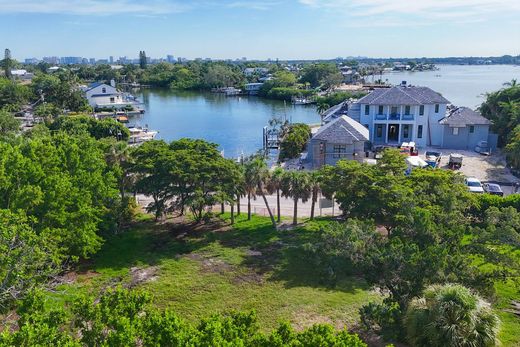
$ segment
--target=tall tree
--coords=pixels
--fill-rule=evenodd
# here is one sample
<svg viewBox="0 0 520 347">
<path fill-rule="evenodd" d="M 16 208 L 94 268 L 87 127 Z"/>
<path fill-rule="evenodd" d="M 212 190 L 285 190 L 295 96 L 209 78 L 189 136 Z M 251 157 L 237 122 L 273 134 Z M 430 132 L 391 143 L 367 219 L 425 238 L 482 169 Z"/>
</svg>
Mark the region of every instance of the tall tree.
<svg viewBox="0 0 520 347">
<path fill-rule="evenodd" d="M 269 171 L 267 166 L 263 157 L 258 156 L 254 156 L 245 163 L 245 172 L 246 192 L 248 188 L 252 191 L 254 186 L 256 190 L 261 196 L 264 201 L 265 205 L 270 217 L 273 226 L 276 230 L 277 225 L 274 217 L 265 195 L 265 188 L 269 181 Z M 248 212 L 250 212 L 250 207 L 248 201 Z"/>
<path fill-rule="evenodd" d="M 267 186 L 267 191 L 271 194 L 276 192 L 277 202 L 277 222 L 280 223 L 281 221 L 281 212 L 280 195 L 282 186 L 282 182 L 283 176 L 285 172 L 281 167 L 277 167 L 271 173 L 269 182 Z"/>
<path fill-rule="evenodd" d="M 285 197 L 292 198 L 294 203 L 293 208 L 293 225 L 297 225 L 298 211 L 298 200 L 301 200 L 304 204 L 310 198 L 311 194 L 311 185 L 309 177 L 309 173 L 302 171 L 287 171 L 284 175 L 282 181 L 282 195 Z"/>
<path fill-rule="evenodd" d="M 11 53 L 9 49 L 7 47 L 4 52 L 4 58 L 2 62 L 2 66 L 4 70 L 5 77 L 9 79 L 12 79 L 12 74 L 11 70 L 13 66 L 13 62 L 11 57 Z"/>
<path fill-rule="evenodd" d="M 141 69 L 146 69 L 147 65 L 147 57 L 145 51 L 140 51 L 139 56 L 139 64 Z"/>
</svg>

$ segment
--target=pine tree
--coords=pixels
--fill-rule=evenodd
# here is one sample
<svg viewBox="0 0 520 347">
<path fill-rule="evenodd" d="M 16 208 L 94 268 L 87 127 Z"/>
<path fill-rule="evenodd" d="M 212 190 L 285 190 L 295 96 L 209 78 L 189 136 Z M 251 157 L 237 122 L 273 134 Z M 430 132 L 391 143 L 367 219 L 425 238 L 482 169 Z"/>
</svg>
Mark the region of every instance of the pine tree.
<svg viewBox="0 0 520 347">
<path fill-rule="evenodd" d="M 4 70 L 5 77 L 9 79 L 13 78 L 12 77 L 11 69 L 13 64 L 12 65 L 11 53 L 9 49 L 7 48 L 6 47 L 4 55 L 4 59 L 2 62 L 2 66 Z"/>
<path fill-rule="evenodd" d="M 147 59 L 145 51 L 140 51 L 139 56 L 139 63 L 141 68 L 144 69 L 146 68 L 147 64 Z"/>
</svg>

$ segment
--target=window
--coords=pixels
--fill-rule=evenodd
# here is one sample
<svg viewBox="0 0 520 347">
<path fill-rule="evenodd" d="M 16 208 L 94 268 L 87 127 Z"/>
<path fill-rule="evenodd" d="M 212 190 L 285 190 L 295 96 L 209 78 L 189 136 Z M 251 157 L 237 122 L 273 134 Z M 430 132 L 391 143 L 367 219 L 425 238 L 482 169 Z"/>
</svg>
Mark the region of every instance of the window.
<svg viewBox="0 0 520 347">
<path fill-rule="evenodd" d="M 454 129 L 453 127 L 453 135 L 458 135 L 459 133 L 459 128 L 455 127 Z"/>
<path fill-rule="evenodd" d="M 405 125 L 403 128 L 403 136 L 404 138 L 408 138 L 409 136 L 409 125 Z"/>
<path fill-rule="evenodd" d="M 114 97 L 110 97 L 110 101 L 111 103 L 115 103 L 115 98 Z"/>
<path fill-rule="evenodd" d="M 365 105 L 365 115 L 369 115 L 370 111 L 370 107 L 369 105 Z"/>
<path fill-rule="evenodd" d="M 324 150 L 324 143 L 320 143 L 319 147 L 320 153 L 321 154 L 323 154 Z"/>
<path fill-rule="evenodd" d="M 423 125 L 419 125 L 418 128 L 417 136 L 418 138 L 422 138 L 423 134 Z"/>
<path fill-rule="evenodd" d="M 398 113 L 398 109 L 397 106 L 392 106 L 391 109 L 391 114 L 395 115 L 396 114 Z"/>
<path fill-rule="evenodd" d="M 424 105 L 420 105 L 419 114 L 420 115 L 424 115 L 424 109 L 425 109 Z"/>
<path fill-rule="evenodd" d="M 104 86 L 102 89 L 102 93 L 106 93 L 106 89 Z"/>
<path fill-rule="evenodd" d="M 410 115 L 411 108 L 408 104 L 406 107 L 405 105 L 405 115 Z"/>
<path fill-rule="evenodd" d="M 381 104 L 378 108 L 378 114 L 380 115 L 384 114 L 384 108 Z"/>
<path fill-rule="evenodd" d="M 474 126 L 470 126 L 469 128 L 469 132 L 472 133 L 474 133 L 474 129 L 475 131 Z"/>
<path fill-rule="evenodd" d="M 342 156 L 342 154 L 346 153 L 346 145 L 334 145 L 333 150 L 333 158 L 341 158 Z"/>
<path fill-rule="evenodd" d="M 439 104 L 435 104 L 435 113 L 439 113 Z"/>
<path fill-rule="evenodd" d="M 377 124 L 376 132 L 376 136 L 377 138 L 381 138 L 382 137 L 382 133 L 383 127 L 380 123 L 378 126 Z"/>
</svg>

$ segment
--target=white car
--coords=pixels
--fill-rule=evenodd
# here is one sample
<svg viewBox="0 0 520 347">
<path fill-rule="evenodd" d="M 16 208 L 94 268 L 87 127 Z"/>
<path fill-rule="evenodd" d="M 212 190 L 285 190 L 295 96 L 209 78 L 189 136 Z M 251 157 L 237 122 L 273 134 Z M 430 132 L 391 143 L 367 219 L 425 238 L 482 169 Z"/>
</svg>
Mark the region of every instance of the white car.
<svg viewBox="0 0 520 347">
<path fill-rule="evenodd" d="M 475 193 L 484 193 L 484 189 L 482 183 L 477 178 L 473 177 L 469 177 L 465 179 L 465 183 L 468 188 L 470 192 Z"/>
</svg>

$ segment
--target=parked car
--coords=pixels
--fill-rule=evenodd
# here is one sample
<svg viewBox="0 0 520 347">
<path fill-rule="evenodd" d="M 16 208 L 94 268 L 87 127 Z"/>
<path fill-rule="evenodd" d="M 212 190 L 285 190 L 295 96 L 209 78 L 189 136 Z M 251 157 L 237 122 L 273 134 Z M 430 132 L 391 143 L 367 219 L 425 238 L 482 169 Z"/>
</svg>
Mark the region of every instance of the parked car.
<svg viewBox="0 0 520 347">
<path fill-rule="evenodd" d="M 484 191 L 481 181 L 474 177 L 467 177 L 465 180 L 465 184 L 468 188 L 469 191 L 473 193 L 484 193 Z"/>
<path fill-rule="evenodd" d="M 463 159 L 463 157 L 461 154 L 451 153 L 449 157 L 449 161 L 448 165 L 450 169 L 456 170 L 461 168 Z"/>
<path fill-rule="evenodd" d="M 494 195 L 503 196 L 504 194 L 500 186 L 500 185 L 493 183 L 484 183 L 483 186 L 484 191 L 487 193 Z"/>
<path fill-rule="evenodd" d="M 491 151 L 487 141 L 480 141 L 475 148 L 475 151 L 483 155 L 490 155 Z"/>
<path fill-rule="evenodd" d="M 426 151 L 425 154 L 425 160 L 428 164 L 434 168 L 440 166 L 440 162 L 442 157 L 442 153 L 437 151 Z"/>
</svg>

